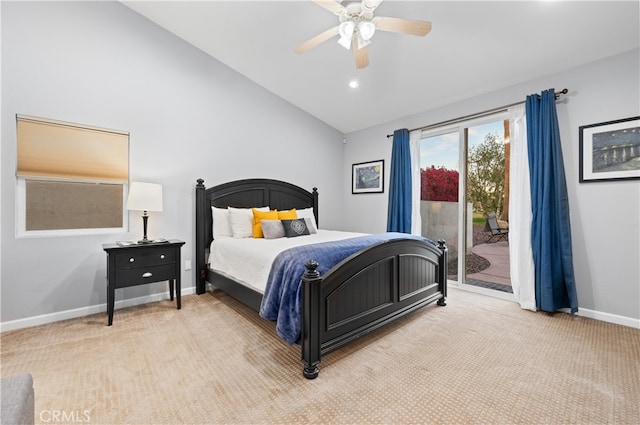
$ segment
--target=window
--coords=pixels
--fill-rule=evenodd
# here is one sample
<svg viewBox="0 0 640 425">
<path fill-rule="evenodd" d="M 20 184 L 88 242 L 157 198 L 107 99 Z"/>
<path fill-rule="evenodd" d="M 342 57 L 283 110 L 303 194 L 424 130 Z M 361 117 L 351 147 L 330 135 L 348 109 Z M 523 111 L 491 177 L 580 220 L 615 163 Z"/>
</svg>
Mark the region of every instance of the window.
<svg viewBox="0 0 640 425">
<path fill-rule="evenodd" d="M 17 232 L 19 236 L 40 236 L 115 232 L 124 230 L 126 221 L 124 202 L 125 187 L 128 181 L 129 134 L 125 132 L 17 115 L 17 183 L 18 227 Z"/>
</svg>

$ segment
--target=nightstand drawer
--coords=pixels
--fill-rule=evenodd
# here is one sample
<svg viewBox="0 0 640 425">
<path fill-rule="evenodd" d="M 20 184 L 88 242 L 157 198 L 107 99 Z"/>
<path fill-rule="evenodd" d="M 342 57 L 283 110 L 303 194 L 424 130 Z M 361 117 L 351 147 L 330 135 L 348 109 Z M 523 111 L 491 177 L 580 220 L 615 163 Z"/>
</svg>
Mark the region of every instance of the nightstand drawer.
<svg viewBox="0 0 640 425">
<path fill-rule="evenodd" d="M 169 265 L 164 265 L 149 267 L 142 267 L 119 270 L 116 271 L 116 283 L 115 287 L 119 288 L 155 282 L 173 279 L 175 278 L 176 274 L 175 264 L 167 264 Z"/>
<path fill-rule="evenodd" d="M 176 257 L 176 248 L 172 246 L 168 246 L 166 247 L 156 247 L 138 250 L 131 250 L 127 252 L 116 254 L 116 258 L 115 265 L 118 270 L 123 269 L 151 266 L 175 263 Z"/>
</svg>

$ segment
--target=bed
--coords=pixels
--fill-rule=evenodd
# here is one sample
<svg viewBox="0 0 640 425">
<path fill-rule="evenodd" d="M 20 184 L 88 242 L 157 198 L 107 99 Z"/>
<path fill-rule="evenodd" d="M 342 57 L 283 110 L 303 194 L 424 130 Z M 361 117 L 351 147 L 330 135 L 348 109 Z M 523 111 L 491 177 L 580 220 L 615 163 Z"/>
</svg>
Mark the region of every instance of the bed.
<svg viewBox="0 0 640 425">
<path fill-rule="evenodd" d="M 300 332 L 298 342 L 300 344 L 304 378 L 312 379 L 317 377 L 322 356 L 411 312 L 435 302 L 442 306 L 446 305 L 447 287 L 447 248 L 443 239 L 435 243 L 408 235 L 384 238 L 355 252 L 322 274 L 315 258 L 308 258 L 303 261 L 299 285 L 300 293 Z M 245 208 L 267 206 L 272 210 L 305 210 L 312 213 L 319 228 L 318 193 L 316 187 L 309 191 L 287 182 L 269 179 L 245 179 L 226 183 L 207 188 L 199 178 L 196 185 L 196 219 L 195 230 L 197 283 L 196 294 L 206 293 L 208 283 L 233 297 L 256 311 L 260 311 L 264 292 L 224 273 L 218 272 L 210 262 L 210 248 L 214 240 L 213 211 L 230 207 Z"/>
</svg>

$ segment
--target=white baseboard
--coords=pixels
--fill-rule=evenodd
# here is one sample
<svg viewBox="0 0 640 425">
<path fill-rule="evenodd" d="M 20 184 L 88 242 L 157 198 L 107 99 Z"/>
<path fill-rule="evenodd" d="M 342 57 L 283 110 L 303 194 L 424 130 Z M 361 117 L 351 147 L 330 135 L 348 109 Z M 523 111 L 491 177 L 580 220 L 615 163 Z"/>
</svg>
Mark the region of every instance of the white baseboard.
<svg viewBox="0 0 640 425">
<path fill-rule="evenodd" d="M 19 329 L 41 325 L 69 319 L 107 312 L 107 308 L 106 304 L 101 304 L 37 316 L 0 323 L 0 332 L 2 332 Z M 140 297 L 122 300 L 115 302 L 115 309 L 129 307 L 164 300 L 170 298 L 168 291 L 161 293 L 157 293 Z M 195 287 L 181 288 L 181 296 L 195 294 Z M 105 325 L 107 320 L 105 316 Z"/>
<path fill-rule="evenodd" d="M 640 319 L 636 319 L 628 317 L 592 310 L 580 307 L 578 313 L 575 313 L 579 316 L 616 324 L 630 327 L 640 329 Z M 454 281 L 449 281 L 448 285 L 459 289 L 477 293 L 515 302 L 517 302 L 512 294 L 488 289 L 471 285 L 461 285 Z M 560 311 L 570 314 L 570 309 L 560 309 Z"/>
<path fill-rule="evenodd" d="M 579 308 L 577 315 L 579 316 L 621 325 L 630 327 L 640 329 L 640 319 L 636 319 L 628 317 L 607 313 L 581 308 Z M 570 309 L 563 309 L 561 310 L 570 313 Z"/>
</svg>

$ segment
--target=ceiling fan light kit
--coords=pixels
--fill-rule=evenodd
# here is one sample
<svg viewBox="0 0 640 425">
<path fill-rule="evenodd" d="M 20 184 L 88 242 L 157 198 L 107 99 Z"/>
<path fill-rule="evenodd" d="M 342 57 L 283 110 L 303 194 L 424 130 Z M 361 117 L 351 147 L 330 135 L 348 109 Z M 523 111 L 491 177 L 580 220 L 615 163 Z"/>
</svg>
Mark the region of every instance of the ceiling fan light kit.
<svg viewBox="0 0 640 425">
<path fill-rule="evenodd" d="M 370 21 L 362 21 L 358 23 L 358 33 L 364 40 L 368 41 L 371 39 L 375 32 L 375 24 L 374 24 Z"/>
<path fill-rule="evenodd" d="M 357 38 L 357 48 L 360 49 L 361 49 L 369 45 L 372 42 L 369 40 L 365 39 L 359 35 Z"/>
<path fill-rule="evenodd" d="M 347 2 L 344 5 L 334 0 L 312 0 L 318 5 L 338 16 L 339 24 L 319 34 L 300 45 L 294 50 L 298 53 L 303 53 L 335 36 L 339 35 L 338 43 L 349 51 L 353 45 L 355 62 L 358 69 L 368 66 L 368 54 L 366 48 L 371 43 L 371 39 L 377 30 L 420 36 L 424 36 L 431 31 L 431 22 L 384 17 L 374 17 L 373 13 L 383 0 L 366 0 Z"/>
<path fill-rule="evenodd" d="M 338 43 L 344 47 L 349 50 L 351 46 L 351 42 L 353 35 L 355 27 L 354 23 L 350 21 L 345 21 L 340 24 L 338 30 L 340 37 Z"/>
</svg>

